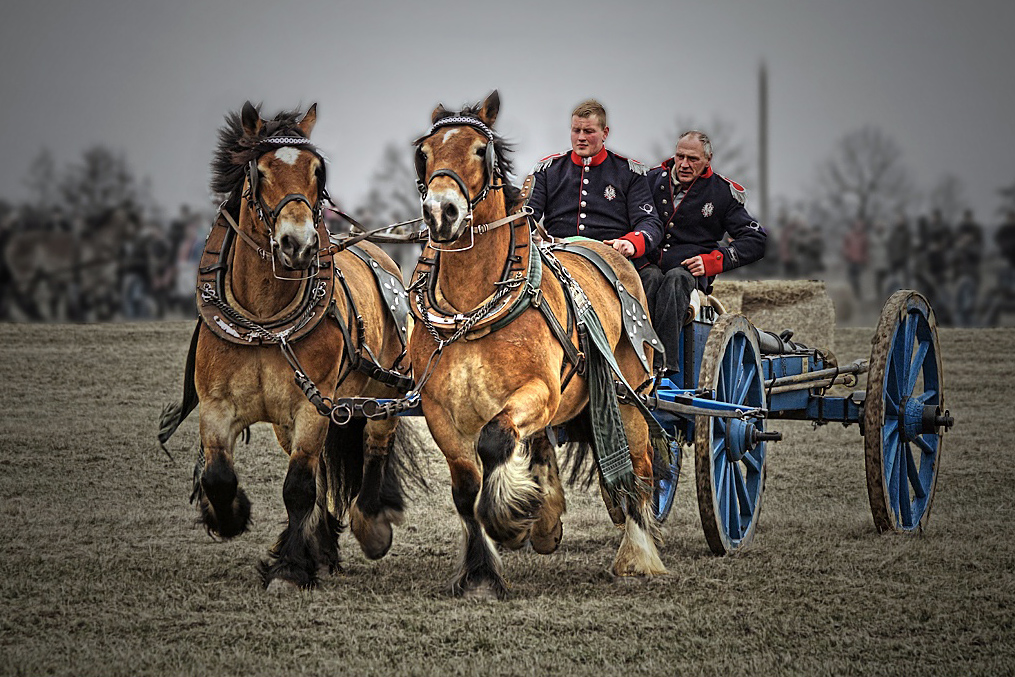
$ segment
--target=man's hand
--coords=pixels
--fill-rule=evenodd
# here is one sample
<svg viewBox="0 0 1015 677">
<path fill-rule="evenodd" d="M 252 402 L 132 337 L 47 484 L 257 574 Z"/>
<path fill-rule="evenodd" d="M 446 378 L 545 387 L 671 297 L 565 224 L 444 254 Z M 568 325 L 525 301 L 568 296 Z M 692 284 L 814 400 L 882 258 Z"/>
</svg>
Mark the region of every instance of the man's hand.
<svg viewBox="0 0 1015 677">
<path fill-rule="evenodd" d="M 690 271 L 693 276 L 697 277 L 705 275 L 705 270 L 704 263 L 701 256 L 699 255 L 683 260 L 680 264 Z"/>
<path fill-rule="evenodd" d="M 604 244 L 611 246 L 625 257 L 630 258 L 634 256 L 635 252 L 635 245 L 628 240 L 622 239 L 604 240 Z"/>
</svg>

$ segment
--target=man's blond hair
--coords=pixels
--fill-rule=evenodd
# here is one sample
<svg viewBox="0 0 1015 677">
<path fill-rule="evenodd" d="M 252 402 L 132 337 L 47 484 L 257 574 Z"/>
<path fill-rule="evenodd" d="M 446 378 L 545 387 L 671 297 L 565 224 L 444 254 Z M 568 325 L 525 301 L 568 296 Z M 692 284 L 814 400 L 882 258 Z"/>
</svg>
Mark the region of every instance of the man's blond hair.
<svg viewBox="0 0 1015 677">
<path fill-rule="evenodd" d="M 594 116 L 597 118 L 602 128 L 607 128 L 607 115 L 604 107 L 596 99 L 589 99 L 582 102 L 573 110 L 572 115 L 581 118 L 586 118 Z"/>
</svg>

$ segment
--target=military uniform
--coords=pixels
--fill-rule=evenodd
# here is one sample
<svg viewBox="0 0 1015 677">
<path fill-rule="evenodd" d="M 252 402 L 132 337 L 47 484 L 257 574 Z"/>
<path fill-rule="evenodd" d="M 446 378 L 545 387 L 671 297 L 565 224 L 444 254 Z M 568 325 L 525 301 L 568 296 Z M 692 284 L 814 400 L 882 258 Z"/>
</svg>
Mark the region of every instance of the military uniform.
<svg viewBox="0 0 1015 677">
<path fill-rule="evenodd" d="M 641 257 L 661 244 L 662 234 L 661 224 L 653 203 L 646 178 L 647 168 L 643 165 L 604 148 L 592 158 L 582 158 L 573 152 L 552 155 L 540 161 L 533 169 L 534 181 L 528 204 L 534 211 L 533 217 L 538 221 L 542 217 L 544 228 L 553 237 L 581 236 L 599 240 L 626 239 L 634 245 L 636 258 Z"/>
<path fill-rule="evenodd" d="M 702 254 L 707 277 L 712 278 L 718 274 L 758 260 L 764 256 L 767 236 L 765 231 L 745 208 L 746 196 L 742 186 L 716 173 L 709 166 L 680 196 L 681 186 L 673 177 L 674 160 L 671 158 L 649 171 L 648 178 L 654 201 L 664 225 L 664 238 L 659 250 L 653 257 L 663 271 L 681 266 L 681 261 Z M 718 243 L 727 232 L 732 239 L 726 246 Z"/>
<path fill-rule="evenodd" d="M 674 177 L 674 159 L 670 158 L 647 174 L 655 206 L 663 222 L 663 241 L 657 250 L 649 252 L 648 258 L 655 263 L 639 270 L 648 297 L 653 326 L 662 340 L 667 356 L 666 369 L 671 372 L 679 372 L 678 351 L 680 330 L 684 323 L 692 291 L 696 287 L 707 293 L 716 274 L 762 259 L 765 252 L 767 233 L 745 209 L 745 188 L 707 168 L 685 191 Z M 698 255 L 702 257 L 706 275 L 695 278 L 680 262 Z M 732 239 L 727 245 L 718 243 L 728 233 Z"/>
</svg>

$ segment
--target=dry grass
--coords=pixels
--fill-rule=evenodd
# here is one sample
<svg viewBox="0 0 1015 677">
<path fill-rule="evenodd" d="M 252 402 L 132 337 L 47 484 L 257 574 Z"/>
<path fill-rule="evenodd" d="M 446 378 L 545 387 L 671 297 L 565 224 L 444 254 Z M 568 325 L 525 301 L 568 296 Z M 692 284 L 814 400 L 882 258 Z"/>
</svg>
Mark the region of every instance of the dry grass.
<svg viewBox="0 0 1015 677">
<path fill-rule="evenodd" d="M 281 530 L 284 459 L 266 428 L 258 428 L 237 459 L 239 475 L 254 504 L 254 529 L 232 543 L 210 541 L 187 502 L 197 438 L 195 419 L 187 422 L 171 442 L 172 462 L 154 444 L 158 414 L 165 401 L 178 397 L 190 324 L 71 326 L 0 325 L 3 422 L 0 426 L 0 674 L 430 674 L 897 673 L 1009 673 L 1015 670 L 1015 546 L 1009 533 L 1015 514 L 1006 429 L 1015 382 L 1015 330 L 942 330 L 948 401 L 958 423 L 947 439 L 929 532 L 915 539 L 875 534 L 867 504 L 859 430 L 780 421 L 786 440 L 771 448 L 765 507 L 753 549 L 741 556 L 719 560 L 708 553 L 696 512 L 693 485 L 682 480 L 661 553 L 673 575 L 645 584 L 615 585 L 606 573 L 619 541 L 596 492 L 569 491 L 563 544 L 557 554 L 507 553 L 505 563 L 513 599 L 498 604 L 462 602 L 443 595 L 460 540 L 442 459 L 431 452 L 424 458 L 435 490 L 417 497 L 388 557 L 369 563 L 348 535 L 342 536 L 345 569 L 314 592 L 272 596 L 261 590 L 254 566 Z M 868 354 L 871 329 L 837 331 L 836 351 L 843 362 Z"/>
</svg>

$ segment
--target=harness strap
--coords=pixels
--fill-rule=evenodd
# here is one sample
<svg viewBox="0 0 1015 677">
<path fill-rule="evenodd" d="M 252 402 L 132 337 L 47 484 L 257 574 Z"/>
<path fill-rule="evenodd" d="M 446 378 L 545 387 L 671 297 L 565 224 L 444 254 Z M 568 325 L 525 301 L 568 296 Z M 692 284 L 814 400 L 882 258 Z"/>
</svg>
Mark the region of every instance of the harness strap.
<svg viewBox="0 0 1015 677">
<path fill-rule="evenodd" d="M 236 222 L 226 209 L 220 208 L 219 212 L 225 219 L 229 225 L 241 239 L 255 250 L 262 259 L 267 260 L 271 255 L 270 251 L 266 250 L 248 235 L 241 230 Z"/>
<path fill-rule="evenodd" d="M 396 371 L 387 369 L 381 366 L 365 341 L 365 327 L 363 319 L 357 310 L 351 288 L 341 271 L 336 266 L 336 278 L 343 288 L 350 320 L 355 322 L 356 338 L 354 342 L 350 326 L 351 322 L 347 323 L 338 311 L 337 303 L 332 303 L 330 310 L 342 333 L 344 346 L 343 361 L 348 360 L 348 368 L 341 376 L 337 384 L 336 389 L 353 370 L 363 373 L 372 379 L 403 392 L 407 392 L 413 388 L 413 379 Z M 405 354 L 404 350 L 395 363 L 399 363 Z"/>
<path fill-rule="evenodd" d="M 654 351 L 663 354 L 665 350 L 661 341 L 652 326 L 646 311 L 639 301 L 621 281 L 612 266 L 597 252 L 583 245 L 580 240 L 555 243 L 546 248 L 552 251 L 565 251 L 582 257 L 594 265 L 607 280 L 613 285 L 622 308 L 622 317 L 625 334 L 647 372 L 652 373 L 653 369 L 645 351 L 645 343 L 651 345 Z"/>
</svg>

